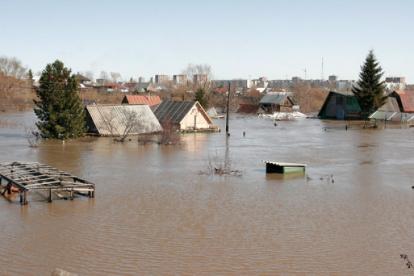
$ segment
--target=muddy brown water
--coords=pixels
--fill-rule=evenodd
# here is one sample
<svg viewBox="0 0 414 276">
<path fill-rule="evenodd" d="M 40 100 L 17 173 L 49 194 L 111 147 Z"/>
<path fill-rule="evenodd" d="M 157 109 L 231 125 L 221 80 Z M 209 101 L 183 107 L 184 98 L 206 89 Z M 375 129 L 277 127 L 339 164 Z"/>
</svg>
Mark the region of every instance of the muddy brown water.
<svg viewBox="0 0 414 276">
<path fill-rule="evenodd" d="M 412 275 L 414 271 L 407 268 L 399 255 L 406 254 L 414 261 L 414 163 L 414 129 L 391 125 L 377 129 L 364 129 L 354 123 L 345 131 L 345 122 L 302 119 L 292 122 L 278 122 L 276 128 L 273 121 L 253 117 L 232 116 L 230 122 L 230 136 L 227 140 L 224 132 L 208 134 L 204 133 L 182 135 L 183 146 L 140 146 L 134 141 L 114 144 L 111 138 L 88 138 L 71 141 L 43 141 L 39 149 L 30 148 L 21 127 L 0 128 L 0 162 L 21 161 L 36 161 L 50 165 L 96 183 L 96 199 L 80 197 L 72 201 L 55 198 L 49 204 L 42 193 L 30 193 L 28 206 L 21 206 L 17 198 L 9 200 L 0 197 L 1 220 L 0 275 L 49 275 L 56 267 L 82 275 Z M 308 164 L 305 176 L 287 177 L 267 175 L 262 160 L 304 163 Z M 236 169 L 244 171 L 242 176 L 219 176 L 206 174 L 208 161 L 217 156 L 222 159 L 227 156 Z M 21 113 L 2 113 L 0 118 L 30 124 L 36 120 L 31 112 Z M 225 120 L 215 120 L 215 124 L 225 127 Z"/>
</svg>

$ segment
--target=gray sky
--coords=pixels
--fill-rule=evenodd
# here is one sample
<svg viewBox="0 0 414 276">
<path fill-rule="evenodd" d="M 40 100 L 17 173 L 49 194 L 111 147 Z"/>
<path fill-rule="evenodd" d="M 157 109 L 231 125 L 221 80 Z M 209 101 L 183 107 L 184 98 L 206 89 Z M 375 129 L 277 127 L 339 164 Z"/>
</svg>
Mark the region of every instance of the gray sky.
<svg viewBox="0 0 414 276">
<path fill-rule="evenodd" d="M 414 0 L 346 0 L 326 0 L 234 1 L 218 0 L 200 1 L 196 0 L 108 1 L 103 0 L 95 1 L 33 1 L 13 0 L 0 3 L 0 55 L 16 57 L 35 72 L 43 70 L 47 64 L 59 59 L 74 72 L 93 71 L 95 79 L 99 77 L 101 71 L 119 72 L 124 79 L 142 76 L 148 78 L 156 74 L 179 74 L 189 64 L 210 64 L 215 78 L 223 79 L 267 77 L 271 79 L 290 79 L 294 76 L 305 78 L 305 67 L 307 79 L 320 79 L 322 75 L 322 57 L 324 61 L 323 75 L 325 79 L 333 73 L 343 79 L 358 79 L 360 68 L 369 50 L 372 49 L 385 72 L 384 76 L 405 76 L 408 83 L 414 83 L 414 65 L 413 42 L 414 18 L 411 14 L 414 9 Z"/>
</svg>

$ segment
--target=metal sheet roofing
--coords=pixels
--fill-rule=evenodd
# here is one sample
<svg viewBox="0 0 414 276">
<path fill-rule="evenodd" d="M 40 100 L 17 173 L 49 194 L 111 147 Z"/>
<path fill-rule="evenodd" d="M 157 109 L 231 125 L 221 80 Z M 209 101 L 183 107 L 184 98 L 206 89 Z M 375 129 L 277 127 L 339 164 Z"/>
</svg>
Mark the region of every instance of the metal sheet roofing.
<svg viewBox="0 0 414 276">
<path fill-rule="evenodd" d="M 115 83 L 110 83 L 104 86 L 109 87 L 113 87 L 117 89 L 127 89 L 127 88 L 119 84 Z"/>
<path fill-rule="evenodd" d="M 395 91 L 400 97 L 404 112 L 414 112 L 414 91 Z"/>
<path fill-rule="evenodd" d="M 148 133 L 162 131 L 162 127 L 152 111 L 151 110 L 148 105 L 94 105 L 90 106 L 87 106 L 86 109 L 94 124 L 98 133 L 102 135 L 123 135 L 128 128 L 131 128 L 128 134 L 134 135 L 142 133 Z"/>
<path fill-rule="evenodd" d="M 204 117 L 209 124 L 213 123 L 212 121 L 201 106 L 197 101 L 162 101 L 161 103 L 154 112 L 156 117 L 161 123 L 168 122 L 175 124 L 180 124 L 181 122 L 187 115 L 195 105 L 197 105 L 197 109 L 202 112 Z"/>
<path fill-rule="evenodd" d="M 398 105 L 397 99 L 392 97 L 388 97 L 386 103 L 378 109 L 381 111 L 387 111 L 400 112 L 400 109 Z"/>
<path fill-rule="evenodd" d="M 148 95 L 144 96 L 136 95 L 126 95 L 124 100 L 123 102 L 125 102 L 125 99 L 126 99 L 129 104 L 146 104 L 150 106 L 152 106 L 158 104 L 162 102 L 159 96 L 152 96 Z"/>
<path fill-rule="evenodd" d="M 260 101 L 259 103 L 262 104 L 281 104 L 288 96 L 289 95 L 281 94 L 266 94 Z"/>
</svg>

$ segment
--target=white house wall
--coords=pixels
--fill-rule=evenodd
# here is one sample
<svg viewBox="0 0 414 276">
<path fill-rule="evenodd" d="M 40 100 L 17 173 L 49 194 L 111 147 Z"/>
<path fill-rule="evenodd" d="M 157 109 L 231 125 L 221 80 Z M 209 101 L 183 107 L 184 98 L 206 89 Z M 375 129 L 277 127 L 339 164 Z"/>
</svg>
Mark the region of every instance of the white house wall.
<svg viewBox="0 0 414 276">
<path fill-rule="evenodd" d="M 194 127 L 197 129 L 209 128 L 209 124 L 205 118 L 199 110 L 198 110 L 195 105 L 192 109 L 181 122 L 180 126 L 182 131 L 183 130 L 188 129 L 193 129 Z M 195 123 L 194 117 L 196 117 L 196 125 L 195 127 L 194 121 Z"/>
</svg>

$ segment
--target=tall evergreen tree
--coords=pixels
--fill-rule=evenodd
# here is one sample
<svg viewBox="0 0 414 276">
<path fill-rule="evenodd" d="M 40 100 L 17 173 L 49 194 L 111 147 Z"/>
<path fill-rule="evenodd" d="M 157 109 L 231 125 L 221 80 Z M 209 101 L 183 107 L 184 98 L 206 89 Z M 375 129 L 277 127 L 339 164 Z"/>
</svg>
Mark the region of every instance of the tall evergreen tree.
<svg viewBox="0 0 414 276">
<path fill-rule="evenodd" d="M 62 139 L 75 138 L 83 134 L 86 130 L 84 118 L 84 111 L 81 105 L 81 99 L 77 93 L 78 87 L 78 82 L 74 75 L 71 75 L 71 70 L 65 67 L 61 61 L 57 60 L 52 64 L 48 64 L 43 71 L 39 81 L 40 86 L 36 93 L 40 101 L 34 100 L 37 107 L 34 111 L 39 120 L 36 125 L 40 131 L 43 138 L 55 138 Z"/>
<path fill-rule="evenodd" d="M 380 80 L 383 74 L 382 69 L 379 64 L 372 50 L 370 50 L 366 58 L 364 63 L 361 67 L 361 71 L 359 75 L 360 79 L 357 83 L 359 87 L 353 87 L 352 90 L 353 94 L 355 95 L 360 106 L 362 110 L 365 114 L 368 114 L 380 107 L 385 103 L 388 97 L 384 94 L 386 86 L 384 81 Z"/>
<path fill-rule="evenodd" d="M 206 98 L 206 93 L 204 89 L 203 88 L 199 88 L 196 92 L 195 97 L 195 101 L 198 101 L 203 108 L 204 109 L 206 110 L 208 107 L 208 102 Z"/>
</svg>

